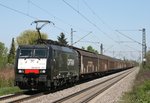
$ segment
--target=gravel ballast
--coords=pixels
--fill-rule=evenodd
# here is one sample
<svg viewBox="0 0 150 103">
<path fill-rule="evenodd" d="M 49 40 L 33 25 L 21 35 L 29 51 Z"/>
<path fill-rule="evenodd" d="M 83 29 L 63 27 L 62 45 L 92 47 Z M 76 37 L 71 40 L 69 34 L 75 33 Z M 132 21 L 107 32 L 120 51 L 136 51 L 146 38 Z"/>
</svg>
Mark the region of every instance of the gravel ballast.
<svg viewBox="0 0 150 103">
<path fill-rule="evenodd" d="M 139 71 L 139 67 L 135 67 L 134 69 L 136 69 L 136 70 L 120 81 L 108 89 L 98 96 L 96 97 L 91 101 L 88 103 L 117 103 L 122 100 L 121 99 L 121 98 L 125 92 L 127 92 L 131 90 L 134 83 L 135 78 Z"/>
<path fill-rule="evenodd" d="M 138 73 L 139 69 L 140 68 L 136 68 L 136 70 L 124 79 L 115 84 L 113 87 L 111 87 L 106 91 L 97 97 L 92 101 L 89 102 L 92 103 L 114 103 L 118 101 L 119 101 L 120 98 L 123 93 L 124 92 L 125 92 L 131 89 L 132 86 L 134 82 L 136 74 Z M 98 79 L 85 83 L 78 85 L 75 86 L 70 88 L 55 92 L 56 93 L 52 93 L 45 95 L 39 97 L 28 101 L 23 102 L 26 103 L 50 103 L 56 100 L 66 96 L 72 94 L 90 86 L 95 84 L 100 81 L 104 81 L 105 79 L 109 77 L 108 75 L 107 77 L 105 77 Z M 114 74 L 111 76 L 115 75 L 117 74 Z M 71 103 L 71 101 L 69 102 Z"/>
</svg>

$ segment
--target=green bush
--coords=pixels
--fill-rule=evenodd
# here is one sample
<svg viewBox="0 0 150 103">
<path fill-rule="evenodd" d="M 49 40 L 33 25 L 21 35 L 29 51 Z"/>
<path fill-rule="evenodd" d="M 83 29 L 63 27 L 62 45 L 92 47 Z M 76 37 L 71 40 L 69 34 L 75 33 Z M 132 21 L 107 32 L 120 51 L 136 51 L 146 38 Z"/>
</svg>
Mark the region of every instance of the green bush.
<svg viewBox="0 0 150 103">
<path fill-rule="evenodd" d="M 143 69 L 142 71 L 141 69 L 135 81 L 135 83 L 132 91 L 128 93 L 125 93 L 125 94 L 122 99 L 124 100 L 120 102 L 123 103 L 150 103 L 150 70 L 148 69 Z"/>
<path fill-rule="evenodd" d="M 134 99 L 136 103 L 150 103 L 150 79 L 149 81 L 145 81 L 144 84 L 141 85 L 137 87 L 135 87 L 134 91 L 134 95 L 135 95 L 133 99 Z"/>
</svg>

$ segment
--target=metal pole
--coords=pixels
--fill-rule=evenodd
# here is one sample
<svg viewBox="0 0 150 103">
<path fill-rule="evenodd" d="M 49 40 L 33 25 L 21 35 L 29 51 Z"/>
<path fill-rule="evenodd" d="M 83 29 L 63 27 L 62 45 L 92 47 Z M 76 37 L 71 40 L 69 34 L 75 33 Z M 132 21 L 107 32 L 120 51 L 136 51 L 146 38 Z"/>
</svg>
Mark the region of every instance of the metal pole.
<svg viewBox="0 0 150 103">
<path fill-rule="evenodd" d="M 146 37 L 145 28 L 143 28 L 142 31 L 142 61 L 144 65 L 146 62 Z"/>
<path fill-rule="evenodd" d="M 73 29 L 71 27 L 71 47 L 73 44 Z"/>
<path fill-rule="evenodd" d="M 73 28 L 71 28 L 71 46 L 73 46 L 73 32 L 75 32 L 77 31 L 73 31 Z"/>
<path fill-rule="evenodd" d="M 103 54 L 103 44 L 101 44 L 100 47 L 100 53 Z"/>
</svg>

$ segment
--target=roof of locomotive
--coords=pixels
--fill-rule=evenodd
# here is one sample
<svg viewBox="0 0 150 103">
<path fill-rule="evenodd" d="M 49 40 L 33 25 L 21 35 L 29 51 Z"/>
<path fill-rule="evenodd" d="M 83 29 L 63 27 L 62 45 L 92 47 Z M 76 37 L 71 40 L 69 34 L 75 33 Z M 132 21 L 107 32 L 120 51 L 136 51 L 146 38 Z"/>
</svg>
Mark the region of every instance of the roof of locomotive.
<svg viewBox="0 0 150 103">
<path fill-rule="evenodd" d="M 62 51 L 70 53 L 74 53 L 75 51 L 75 50 L 69 47 L 65 46 L 52 45 L 51 44 L 51 48 L 58 51 Z"/>
<path fill-rule="evenodd" d="M 19 49 L 22 48 L 20 49 L 26 48 L 24 49 L 37 48 L 48 48 L 48 46 L 46 45 L 19 45 L 18 49 L 19 47 Z"/>
<path fill-rule="evenodd" d="M 75 50 L 67 46 L 63 46 L 51 44 L 45 44 L 47 45 L 43 44 L 39 44 L 41 45 L 21 45 L 17 48 L 22 49 L 28 49 L 35 48 L 33 49 L 37 48 L 35 49 L 39 48 L 40 49 L 41 48 L 43 49 L 46 48 L 44 49 L 48 48 L 52 48 L 54 50 L 58 51 L 62 51 L 70 53 L 74 53 L 75 51 Z"/>
</svg>

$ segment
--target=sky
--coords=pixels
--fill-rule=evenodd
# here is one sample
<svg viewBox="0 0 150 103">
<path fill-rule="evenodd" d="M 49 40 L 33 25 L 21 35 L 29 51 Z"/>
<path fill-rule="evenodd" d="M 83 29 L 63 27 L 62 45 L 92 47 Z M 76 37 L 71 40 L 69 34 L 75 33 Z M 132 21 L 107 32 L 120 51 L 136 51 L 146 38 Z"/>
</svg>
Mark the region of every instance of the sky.
<svg viewBox="0 0 150 103">
<path fill-rule="evenodd" d="M 86 47 L 90 45 L 99 52 L 100 50 L 100 44 L 103 44 L 104 51 L 103 53 L 110 56 L 121 59 L 123 58 L 136 60 L 140 60 L 141 55 L 142 47 L 139 43 L 142 43 L 142 29 L 145 28 L 146 30 L 146 40 L 147 50 L 150 50 L 150 40 L 147 38 L 150 38 L 150 12 L 149 14 L 150 8 L 150 0 L 0 0 L 0 14 L 1 12 L 0 21 L 0 25 L 1 31 L 0 38 L 0 42 L 4 43 L 6 47 L 10 48 L 12 38 L 18 37 L 23 31 L 28 30 L 35 30 L 35 24 L 31 25 L 32 22 L 36 20 L 48 20 L 54 23 L 56 25 L 49 24 L 45 26 L 41 29 L 41 32 L 47 33 L 49 39 L 56 40 L 62 31 L 70 45 L 71 41 L 71 28 L 73 28 L 73 40 L 74 46 L 81 48 L 82 47 Z"/>
</svg>

